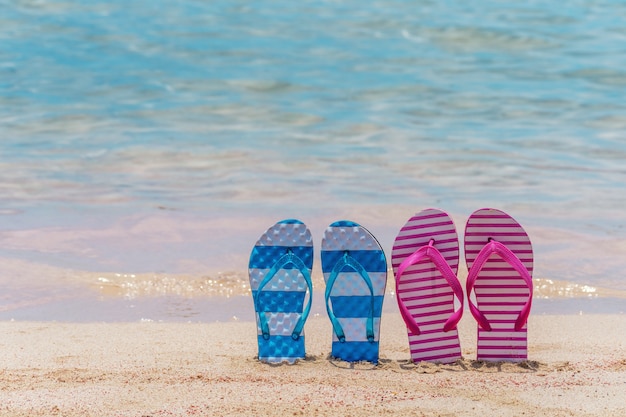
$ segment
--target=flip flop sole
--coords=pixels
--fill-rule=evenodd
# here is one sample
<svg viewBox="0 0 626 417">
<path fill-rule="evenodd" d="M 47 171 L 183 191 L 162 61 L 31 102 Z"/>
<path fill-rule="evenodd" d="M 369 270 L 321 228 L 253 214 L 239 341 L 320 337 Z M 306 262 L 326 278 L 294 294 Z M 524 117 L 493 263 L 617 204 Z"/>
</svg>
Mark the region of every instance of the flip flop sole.
<svg viewBox="0 0 626 417">
<path fill-rule="evenodd" d="M 249 264 L 249 276 L 253 299 L 258 299 L 255 306 L 259 360 L 270 363 L 286 362 L 291 363 L 305 356 L 305 340 L 304 331 L 296 341 L 291 337 L 296 325 L 302 316 L 306 294 L 308 287 L 306 280 L 301 271 L 292 264 L 283 265 L 258 294 L 258 289 L 264 279 L 283 255 L 289 251 L 301 259 L 310 274 L 313 262 L 313 244 L 310 230 L 300 220 L 283 220 L 268 229 L 257 241 L 251 253 Z M 263 314 L 269 329 L 269 338 L 263 337 L 260 316 Z"/>
<path fill-rule="evenodd" d="M 345 341 L 340 341 L 337 334 L 333 332 L 331 356 L 349 362 L 361 361 L 378 362 L 379 350 L 380 321 L 387 277 L 387 264 L 385 254 L 379 243 L 368 230 L 356 223 L 348 221 L 340 221 L 332 224 L 326 229 L 322 242 L 321 259 L 323 275 L 327 286 L 333 270 L 347 253 L 353 261 L 361 265 L 371 281 L 372 292 L 362 275 L 349 266 L 342 267 L 330 289 L 329 298 L 329 305 L 345 334 Z M 369 317 L 373 317 L 373 341 L 367 339 L 367 322 Z"/>
<path fill-rule="evenodd" d="M 527 325 L 516 331 L 515 322 L 522 308 L 531 295 L 530 289 L 517 271 L 497 254 L 492 254 L 478 273 L 474 286 L 477 307 L 491 324 L 492 331 L 484 330 L 478 325 L 477 360 L 495 362 L 500 361 L 519 362 L 527 359 Z M 467 221 L 465 232 L 465 254 L 468 270 L 472 268 L 475 259 L 483 247 L 492 240 L 499 242 L 513 252 L 532 276 L 533 264 L 533 252 L 529 237 L 521 225 L 506 213 L 495 209 L 480 209 L 473 213 Z"/>
<path fill-rule="evenodd" d="M 457 329 L 444 331 L 444 324 L 455 311 L 453 291 L 449 284 L 431 260 L 424 259 L 406 269 L 398 286 L 398 298 L 407 308 L 421 330 L 419 336 L 407 328 L 411 358 L 414 362 L 423 361 L 446 363 L 452 363 L 461 358 L 461 350 Z M 430 241 L 434 240 L 433 246 L 439 251 L 455 274 L 458 270 L 459 256 L 459 246 L 457 233 L 453 222 L 447 214 L 437 209 L 427 209 L 410 218 L 400 231 L 395 240 L 392 251 L 392 267 L 397 280 L 398 266 L 408 257 L 423 246 L 428 246 Z"/>
</svg>

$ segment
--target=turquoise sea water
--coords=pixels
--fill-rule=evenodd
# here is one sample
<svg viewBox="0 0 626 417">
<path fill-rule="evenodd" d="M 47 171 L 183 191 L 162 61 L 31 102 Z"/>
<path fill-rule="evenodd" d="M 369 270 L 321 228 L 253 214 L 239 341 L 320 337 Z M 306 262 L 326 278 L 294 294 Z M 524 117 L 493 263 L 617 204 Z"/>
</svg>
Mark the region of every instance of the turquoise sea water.
<svg viewBox="0 0 626 417">
<path fill-rule="evenodd" d="M 238 294 L 245 287 L 247 259 L 257 237 L 278 219 L 297 217 L 309 224 L 318 245 L 325 226 L 343 217 L 363 224 L 377 236 L 389 254 L 395 233 L 414 212 L 434 206 L 450 212 L 462 236 L 465 218 L 475 209 L 492 206 L 506 211 L 523 224 L 534 242 L 537 278 L 558 281 L 549 297 L 601 295 L 623 312 L 626 260 L 626 4 L 618 1 L 582 0 L 564 3 L 548 2 L 374 1 L 174 1 L 0 0 L 0 317 L 78 319 L 93 296 L 105 312 L 122 311 L 111 305 L 145 302 L 146 297 L 178 297 L 173 302 L 150 304 L 148 318 L 195 316 L 204 296 Z M 62 315 L 54 305 L 70 306 Z"/>
</svg>

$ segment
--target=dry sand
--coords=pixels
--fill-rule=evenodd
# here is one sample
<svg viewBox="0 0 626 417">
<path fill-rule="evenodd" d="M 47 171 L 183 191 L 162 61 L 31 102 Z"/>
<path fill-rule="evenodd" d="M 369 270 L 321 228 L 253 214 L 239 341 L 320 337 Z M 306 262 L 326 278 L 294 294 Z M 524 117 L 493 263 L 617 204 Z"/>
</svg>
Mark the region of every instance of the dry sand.
<svg viewBox="0 0 626 417">
<path fill-rule="evenodd" d="M 461 322 L 460 330 L 465 359 L 453 365 L 410 364 L 405 330 L 399 315 L 383 316 L 380 364 L 376 366 L 366 363 L 352 364 L 329 360 L 331 326 L 325 317 L 311 317 L 306 328 L 308 358 L 294 365 L 269 366 L 256 361 L 256 330 L 253 322 L 238 322 L 203 324 L 136 323 L 126 324 L 89 324 L 0 322 L 0 416 L 139 416 L 254 415 L 283 416 L 313 415 L 328 416 L 600 416 L 626 416 L 626 315 L 532 316 L 529 323 L 530 361 L 520 364 L 488 364 L 475 362 L 475 327 L 468 313 Z"/>
</svg>

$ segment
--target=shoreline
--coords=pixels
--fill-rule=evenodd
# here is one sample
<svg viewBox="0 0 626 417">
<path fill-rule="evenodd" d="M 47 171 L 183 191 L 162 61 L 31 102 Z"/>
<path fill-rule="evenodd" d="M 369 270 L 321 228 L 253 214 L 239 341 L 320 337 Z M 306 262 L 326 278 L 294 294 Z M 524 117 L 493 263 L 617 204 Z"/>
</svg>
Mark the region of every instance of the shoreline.
<svg viewBox="0 0 626 417">
<path fill-rule="evenodd" d="M 25 273 L 33 274 L 32 263 L 0 258 L 0 320 L 79 322 L 137 322 L 141 321 L 172 322 L 206 322 L 240 320 L 254 320 L 248 277 L 245 272 L 223 272 L 214 276 L 156 273 L 130 274 L 77 271 L 70 271 L 49 266 L 33 269 L 40 272 L 38 283 L 22 278 Z M 542 278 L 534 278 L 533 314 L 622 314 L 626 312 L 626 290 L 596 286 L 592 284 Z M 312 314 L 326 315 L 323 299 L 324 282 L 318 265 L 312 276 L 314 291 Z M 398 312 L 395 301 L 393 272 L 389 269 L 383 314 Z M 458 274 L 460 282 L 464 286 L 467 273 L 465 266 L 460 266 Z"/>
<path fill-rule="evenodd" d="M 475 361 L 475 323 L 462 319 L 459 329 L 464 359 L 453 365 L 410 363 L 405 329 L 400 316 L 384 315 L 381 330 L 381 358 L 378 366 L 367 363 L 350 364 L 329 359 L 331 327 L 326 317 L 312 317 L 305 327 L 307 358 L 293 365 L 269 366 L 256 361 L 256 327 L 252 321 L 200 324 L 170 323 L 98 323 L 0 322 L 0 384 L 0 414 L 8 416 L 88 416 L 92 415 L 129 416 L 258 415 L 274 416 L 314 414 L 328 416 L 365 415 L 482 416 L 486 415 L 621 416 L 626 414 L 626 405 L 622 399 L 626 380 L 626 315 L 531 315 L 529 323 L 529 361 L 519 364 L 488 364 Z"/>
<path fill-rule="evenodd" d="M 5 294 L 4 299 L 0 298 L 0 321 L 80 323 L 129 323 L 148 322 L 171 323 L 201 323 L 253 321 L 255 316 L 251 296 L 247 294 L 230 296 L 185 296 L 174 294 L 129 297 L 106 295 L 96 291 L 84 291 L 78 290 L 30 299 L 11 299 Z M 587 315 L 610 314 L 621 315 L 626 314 L 626 299 L 618 293 L 583 297 L 566 296 L 534 297 L 531 315 Z M 311 316 L 327 318 L 323 291 L 316 289 L 313 293 Z M 399 315 L 395 294 L 388 290 L 383 303 L 383 317 Z M 472 319 L 466 302 L 463 321 Z"/>
<path fill-rule="evenodd" d="M 79 219 L 83 212 L 71 213 L 72 224 L 66 215 L 58 225 L 51 218 L 40 224 L 31 219 L 5 229 L 0 235 L 0 287 L 27 286 L 107 286 L 111 289 L 145 292 L 180 291 L 206 292 L 212 295 L 224 295 L 218 287 L 204 286 L 204 280 L 227 284 L 231 280 L 245 285 L 248 281 L 247 268 L 252 247 L 261 233 L 278 219 L 291 217 L 294 213 L 246 213 L 234 210 L 222 213 L 206 213 L 158 210 L 133 214 L 118 213 L 104 217 L 89 215 L 83 222 Z M 505 208 L 520 220 L 532 239 L 536 262 L 534 278 L 559 281 L 582 288 L 586 286 L 620 293 L 626 299 L 626 286 L 618 271 L 624 270 L 623 249 L 626 241 L 618 229 L 612 232 L 603 227 L 582 231 L 575 227 L 565 227 L 524 215 L 523 210 Z M 329 223 L 341 218 L 352 219 L 367 227 L 381 244 L 389 261 L 393 242 L 400 226 L 420 207 L 408 206 L 363 206 L 337 208 L 331 212 L 324 210 L 300 213 L 313 234 L 315 254 L 312 277 L 322 283 L 319 250 L 321 235 Z M 449 213 L 455 222 L 461 245 L 463 241 L 463 229 L 468 212 L 456 210 Z M 463 280 L 467 273 L 462 255 L 459 267 L 459 279 Z"/>
</svg>

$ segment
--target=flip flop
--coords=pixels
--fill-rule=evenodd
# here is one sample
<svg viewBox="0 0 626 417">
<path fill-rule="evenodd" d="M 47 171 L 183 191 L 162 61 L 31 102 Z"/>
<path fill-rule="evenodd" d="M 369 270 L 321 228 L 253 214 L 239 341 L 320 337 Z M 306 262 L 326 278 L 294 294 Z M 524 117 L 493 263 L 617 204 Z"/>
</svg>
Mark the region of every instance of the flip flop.
<svg viewBox="0 0 626 417">
<path fill-rule="evenodd" d="M 527 359 L 527 321 L 532 303 L 533 285 L 532 281 L 533 259 L 532 247 L 529 237 L 520 224 L 506 213 L 495 209 L 484 208 L 476 211 L 468 219 L 465 231 L 465 256 L 469 272 L 466 287 L 470 311 L 478 323 L 477 359 L 481 361 L 500 361 L 519 362 Z M 475 293 L 475 304 L 471 297 Z"/>
<path fill-rule="evenodd" d="M 396 296 L 401 315 L 407 327 L 411 358 L 414 362 L 423 361 L 445 363 L 452 363 L 462 358 L 457 326 L 463 312 L 463 291 L 456 275 L 459 261 L 459 246 L 457 233 L 453 222 L 447 214 L 437 209 L 427 209 L 410 218 L 400 231 L 394 242 L 392 253 L 392 265 L 396 279 Z M 460 305 L 455 311 L 455 297 Z"/>
<path fill-rule="evenodd" d="M 333 329 L 331 356 L 349 362 L 361 361 L 378 362 L 379 350 L 380 321 L 387 276 L 387 264 L 385 254 L 379 243 L 370 232 L 358 224 L 350 221 L 339 221 L 331 224 L 326 230 L 322 242 L 321 258 L 322 268 L 326 285 L 325 298 L 326 307 Z"/>
<path fill-rule="evenodd" d="M 249 264 L 249 275 L 257 323 L 258 358 L 263 362 L 272 363 L 287 362 L 293 364 L 298 359 L 305 357 L 305 339 L 303 329 L 311 308 L 312 292 L 311 272 L 313 260 L 313 245 L 310 231 L 300 220 L 291 219 L 280 221 L 268 229 L 257 241 L 251 253 Z M 304 301 L 308 290 L 308 300 L 305 306 Z"/>
</svg>

